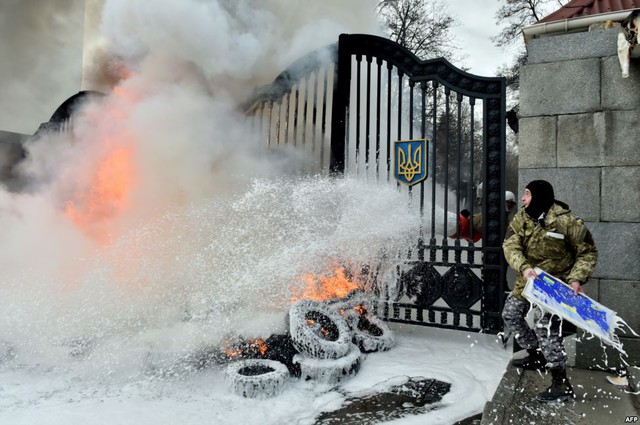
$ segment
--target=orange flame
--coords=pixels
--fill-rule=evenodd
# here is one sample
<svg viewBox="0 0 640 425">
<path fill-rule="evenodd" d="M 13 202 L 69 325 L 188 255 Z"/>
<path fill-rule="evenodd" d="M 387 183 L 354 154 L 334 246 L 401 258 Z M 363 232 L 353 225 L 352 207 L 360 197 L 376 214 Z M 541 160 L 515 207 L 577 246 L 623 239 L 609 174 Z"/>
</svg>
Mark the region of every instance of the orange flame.
<svg viewBox="0 0 640 425">
<path fill-rule="evenodd" d="M 119 148 L 112 151 L 101 161 L 93 182 L 87 193 L 80 194 L 75 202 L 71 199 L 65 203 L 65 211 L 74 223 L 83 228 L 88 224 L 101 221 L 111 217 L 125 206 L 126 197 L 132 177 L 130 160 L 132 152 L 130 148 Z"/>
<path fill-rule="evenodd" d="M 237 341 L 233 341 L 229 339 L 225 338 L 222 344 L 221 350 L 227 357 L 234 358 L 242 355 L 243 353 L 242 349 L 237 346 Z"/>
<path fill-rule="evenodd" d="M 249 340 L 250 344 L 257 348 L 261 355 L 264 355 L 268 349 L 268 347 L 263 339 L 259 339 L 254 341 Z"/>
<path fill-rule="evenodd" d="M 251 357 L 259 352 L 262 357 L 269 349 L 266 343 L 263 339 L 249 339 L 245 341 L 233 340 L 225 339 L 223 342 L 222 351 L 228 358 L 242 358 L 246 356 Z"/>
<path fill-rule="evenodd" d="M 222 349 L 226 355 L 231 358 L 234 358 L 239 356 L 243 354 L 242 350 L 238 348 L 237 349 L 233 349 L 228 347 L 226 347 Z"/>
<path fill-rule="evenodd" d="M 127 206 L 128 195 L 134 180 L 134 168 L 132 162 L 133 152 L 132 141 L 129 135 L 123 132 L 117 124 L 123 121 L 128 113 L 127 104 L 134 103 L 137 99 L 136 94 L 117 85 L 113 90 L 115 96 L 125 102 L 106 104 L 102 116 L 116 124 L 117 133 L 97 141 L 99 148 L 107 152 L 99 161 L 92 176 L 85 183 L 85 188 L 78 191 L 63 205 L 65 213 L 73 223 L 91 237 L 101 242 L 108 242 L 109 234 L 106 222 L 120 215 Z"/>
<path fill-rule="evenodd" d="M 365 306 L 361 305 L 356 305 L 353 309 L 357 312 L 358 316 L 366 316 L 368 312 L 367 308 Z"/>
<path fill-rule="evenodd" d="M 117 148 L 110 152 L 100 163 L 93 180 L 86 192 L 77 194 L 74 200 L 68 200 L 65 204 L 65 213 L 77 226 L 90 233 L 92 225 L 105 221 L 118 215 L 126 206 L 127 196 L 133 177 L 133 172 L 131 164 L 132 148 Z"/>
<path fill-rule="evenodd" d="M 311 299 L 319 301 L 344 297 L 354 290 L 361 289 L 359 284 L 348 279 L 343 268 L 338 268 L 333 276 L 324 276 L 320 275 L 316 276 L 310 274 L 302 276 L 298 279 L 303 283 L 303 286 L 291 288 L 292 296 L 292 301 L 296 301 L 302 299 Z"/>
</svg>

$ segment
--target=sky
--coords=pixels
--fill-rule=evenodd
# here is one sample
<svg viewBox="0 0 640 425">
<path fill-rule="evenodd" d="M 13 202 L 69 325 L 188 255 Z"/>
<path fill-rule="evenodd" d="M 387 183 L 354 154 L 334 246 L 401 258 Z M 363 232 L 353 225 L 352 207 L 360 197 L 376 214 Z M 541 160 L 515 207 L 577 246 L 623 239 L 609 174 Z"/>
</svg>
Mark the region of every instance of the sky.
<svg viewBox="0 0 640 425">
<path fill-rule="evenodd" d="M 469 67 L 469 72 L 484 76 L 494 76 L 497 68 L 505 64 L 511 64 L 518 48 L 516 45 L 503 48 L 496 46 L 491 39 L 498 34 L 501 28 L 496 23 L 495 15 L 502 3 L 497 0 L 446 0 L 446 6 L 453 16 L 458 20 L 459 24 L 453 31 L 460 42 L 459 45 L 462 53 L 468 57 L 464 60 L 464 65 Z"/>
</svg>

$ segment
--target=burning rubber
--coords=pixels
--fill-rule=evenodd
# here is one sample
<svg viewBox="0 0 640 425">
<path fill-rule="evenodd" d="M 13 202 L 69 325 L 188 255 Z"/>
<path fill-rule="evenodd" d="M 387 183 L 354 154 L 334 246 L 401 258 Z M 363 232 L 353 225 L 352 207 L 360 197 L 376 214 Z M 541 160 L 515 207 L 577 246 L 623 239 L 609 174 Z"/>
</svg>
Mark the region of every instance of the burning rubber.
<svg viewBox="0 0 640 425">
<path fill-rule="evenodd" d="M 325 304 L 314 300 L 302 300 L 295 303 L 291 308 L 289 314 L 289 325 L 293 346 L 305 357 L 324 359 L 337 359 L 345 356 L 351 350 L 351 331 L 345 319 L 337 312 Z"/>
<path fill-rule="evenodd" d="M 384 322 L 370 313 L 371 305 L 361 292 L 354 292 L 347 297 L 330 303 L 307 299 L 295 302 L 288 311 L 289 335 L 275 339 L 270 336 L 267 343 L 263 343 L 265 350 L 256 350 L 251 340 L 238 344 L 233 351 L 238 351 L 244 355 L 257 356 L 273 355 L 271 351 L 277 347 L 290 347 L 285 353 L 298 352 L 290 357 L 285 355 L 283 363 L 265 358 L 240 360 L 230 364 L 225 371 L 226 381 L 234 393 L 247 398 L 268 398 L 279 394 L 291 374 L 305 381 L 312 380 L 320 384 L 334 386 L 358 373 L 365 353 L 390 349 L 395 343 L 395 338 L 392 332 Z"/>
<path fill-rule="evenodd" d="M 350 327 L 353 327 L 358 320 L 361 314 L 368 312 L 371 308 L 371 304 L 365 296 L 363 291 L 359 290 L 351 291 L 346 297 L 340 299 L 328 301 L 328 304 L 342 316 L 347 322 Z"/>
<path fill-rule="evenodd" d="M 234 393 L 243 397 L 250 398 L 269 398 L 277 395 L 281 393 L 290 375 L 287 367 L 282 363 L 276 361 L 263 359 L 250 359 L 235 362 L 230 364 L 225 371 L 225 380 Z"/>
<path fill-rule="evenodd" d="M 366 353 L 380 351 L 387 351 L 395 345 L 395 337 L 393 333 L 386 324 L 378 317 L 371 315 L 361 316 L 361 318 L 353 328 L 353 341 L 359 348 L 362 352 Z"/>
<path fill-rule="evenodd" d="M 367 353 L 379 351 L 387 351 L 395 345 L 395 336 L 384 321 L 371 313 L 372 309 L 371 303 L 366 297 L 364 292 L 356 290 L 352 292 L 343 299 L 332 301 L 329 305 L 341 315 L 347 322 L 350 328 L 352 335 L 352 341 L 363 353 Z"/>
</svg>

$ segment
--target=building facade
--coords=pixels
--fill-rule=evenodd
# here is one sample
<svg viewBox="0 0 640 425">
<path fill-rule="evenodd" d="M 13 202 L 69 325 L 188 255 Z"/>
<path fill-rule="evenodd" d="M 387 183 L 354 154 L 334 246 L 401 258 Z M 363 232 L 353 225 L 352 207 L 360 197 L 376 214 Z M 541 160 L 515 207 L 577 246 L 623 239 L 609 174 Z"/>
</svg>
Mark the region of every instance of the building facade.
<svg viewBox="0 0 640 425">
<path fill-rule="evenodd" d="M 585 22 L 581 27 L 573 18 L 573 31 L 527 34 L 528 63 L 521 68 L 519 155 L 519 192 L 523 194 L 524 186 L 533 179 L 546 179 L 554 185 L 557 198 L 569 204 L 573 212 L 583 218 L 593 233 L 599 252 L 599 260 L 593 276 L 585 286 L 585 293 L 618 313 L 635 331 L 640 332 L 640 309 L 636 306 L 640 296 L 640 117 L 640 62 L 631 58 L 629 77 L 623 77 L 617 51 L 618 34 L 623 30 L 619 24 L 608 22 L 610 15 L 603 15 L 600 26 L 593 16 L 579 18 Z M 603 346 L 599 340 L 583 335 L 576 344 L 575 366 L 586 368 L 602 368 L 615 367 L 619 357 L 613 348 Z M 640 365 L 640 340 L 628 332 L 619 332 L 629 364 Z"/>
</svg>

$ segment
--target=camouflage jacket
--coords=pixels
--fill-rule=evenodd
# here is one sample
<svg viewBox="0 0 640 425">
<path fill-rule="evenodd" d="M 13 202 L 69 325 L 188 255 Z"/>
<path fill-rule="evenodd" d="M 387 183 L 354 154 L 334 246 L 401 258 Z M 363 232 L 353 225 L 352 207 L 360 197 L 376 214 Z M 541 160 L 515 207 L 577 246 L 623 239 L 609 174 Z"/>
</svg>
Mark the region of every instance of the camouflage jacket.
<svg viewBox="0 0 640 425">
<path fill-rule="evenodd" d="M 544 227 L 530 218 L 523 208 L 515 215 L 509 226 L 503 245 L 504 255 L 509 265 L 519 274 L 514 286 L 513 293 L 517 298 L 524 300 L 522 292 L 526 283 L 522 275 L 523 271 L 528 268 L 538 267 L 568 283 L 575 281 L 585 284 L 595 267 L 597 259 L 597 251 L 592 235 L 582 220 L 570 212 L 569 208 L 566 204 L 556 201 L 547 214 L 544 221 Z"/>
</svg>

